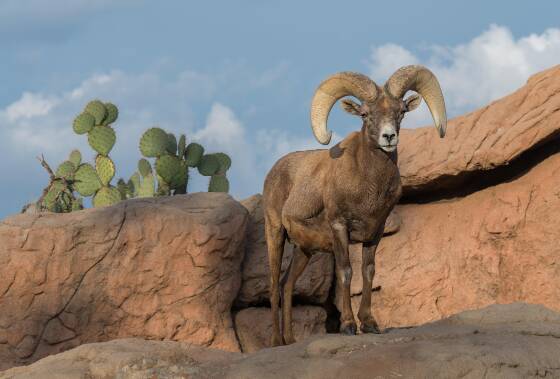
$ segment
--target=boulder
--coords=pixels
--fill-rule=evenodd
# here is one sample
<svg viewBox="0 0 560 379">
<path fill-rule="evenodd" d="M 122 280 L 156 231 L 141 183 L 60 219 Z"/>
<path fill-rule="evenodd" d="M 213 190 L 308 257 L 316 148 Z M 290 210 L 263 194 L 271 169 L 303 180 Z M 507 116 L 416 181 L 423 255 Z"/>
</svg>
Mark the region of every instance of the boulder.
<svg viewBox="0 0 560 379">
<path fill-rule="evenodd" d="M 181 342 L 129 339 L 83 345 L 75 349 L 43 359 L 29 366 L 13 368 L 0 374 L 1 379 L 31 379 L 49 377 L 61 379 L 72 378 L 214 378 L 319 378 L 323 379 L 356 378 L 456 378 L 460 377 L 479 378 L 485 377 L 500 378 L 560 377 L 560 314 L 541 306 L 518 303 L 507 305 L 496 305 L 480 310 L 465 312 L 450 318 L 416 328 L 394 329 L 384 334 L 367 334 L 356 336 L 331 335 L 315 336 L 289 346 L 264 349 L 252 354 L 231 353 L 195 346 Z"/>
<path fill-rule="evenodd" d="M 257 307 L 240 310 L 235 316 L 234 321 L 238 338 L 243 352 L 254 352 L 266 347 L 270 347 L 270 341 L 272 333 L 272 324 L 270 308 Z M 312 335 L 322 334 L 326 333 L 325 325 L 327 317 L 325 310 L 321 307 L 315 306 L 295 306 L 293 309 L 293 331 L 296 341 L 302 340 Z"/>
<path fill-rule="evenodd" d="M 242 273 L 243 277 L 242 284 L 236 303 L 241 306 L 266 303 L 269 299 L 269 286 L 270 274 L 268 262 L 268 255 L 264 227 L 264 218 L 262 206 L 262 196 L 258 194 L 240 202 L 248 209 L 250 217 L 247 229 L 247 240 Z M 298 297 L 305 302 L 317 304 L 323 303 L 327 300 L 334 274 L 334 259 L 331 253 L 318 253 L 313 255 L 305 270 L 299 278 L 294 289 L 294 296 Z M 293 246 L 286 241 L 282 264 L 282 275 L 288 267 L 293 251 Z"/>
<path fill-rule="evenodd" d="M 196 193 L 179 196 L 128 200 L 107 208 L 91 209 L 65 214 L 42 213 L 38 214 L 21 214 L 7 218 L 0 223 L 0 317 L 0 369 L 32 362 L 42 357 L 86 343 L 128 337 L 174 340 L 239 352 L 230 310 L 241 284 L 241 266 L 248 212 L 228 195 L 217 193 Z"/>
</svg>

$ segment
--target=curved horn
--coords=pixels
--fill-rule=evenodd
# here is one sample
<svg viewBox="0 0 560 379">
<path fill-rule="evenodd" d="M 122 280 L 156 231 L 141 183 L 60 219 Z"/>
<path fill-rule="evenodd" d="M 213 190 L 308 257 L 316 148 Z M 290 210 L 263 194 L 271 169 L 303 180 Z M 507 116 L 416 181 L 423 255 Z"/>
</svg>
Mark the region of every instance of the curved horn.
<svg viewBox="0 0 560 379">
<path fill-rule="evenodd" d="M 368 77 L 359 73 L 347 72 L 339 72 L 329 77 L 322 82 L 317 89 L 314 94 L 311 105 L 311 124 L 314 136 L 320 143 L 325 145 L 329 143 L 333 132 L 327 130 L 327 121 L 330 111 L 338 99 L 347 96 L 353 96 L 357 98 L 361 101 L 372 101 L 377 97 L 378 91 L 377 85 Z"/>
<path fill-rule="evenodd" d="M 445 104 L 443 95 L 438 80 L 432 72 L 423 66 L 417 65 L 408 65 L 400 68 L 389 78 L 385 85 L 385 89 L 391 95 L 397 98 L 402 98 L 408 90 L 412 90 L 418 93 L 422 96 L 429 108 L 435 125 L 442 139 L 445 135 L 447 121 Z"/>
</svg>

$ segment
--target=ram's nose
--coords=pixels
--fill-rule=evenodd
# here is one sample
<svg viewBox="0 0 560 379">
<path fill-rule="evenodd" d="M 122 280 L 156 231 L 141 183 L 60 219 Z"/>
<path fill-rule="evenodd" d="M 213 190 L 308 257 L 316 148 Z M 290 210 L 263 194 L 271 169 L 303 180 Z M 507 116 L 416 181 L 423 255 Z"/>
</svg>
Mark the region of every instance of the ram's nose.
<svg viewBox="0 0 560 379">
<path fill-rule="evenodd" d="M 392 132 L 393 133 L 383 133 L 382 136 L 388 143 L 389 145 L 396 137 L 396 133 Z"/>
</svg>

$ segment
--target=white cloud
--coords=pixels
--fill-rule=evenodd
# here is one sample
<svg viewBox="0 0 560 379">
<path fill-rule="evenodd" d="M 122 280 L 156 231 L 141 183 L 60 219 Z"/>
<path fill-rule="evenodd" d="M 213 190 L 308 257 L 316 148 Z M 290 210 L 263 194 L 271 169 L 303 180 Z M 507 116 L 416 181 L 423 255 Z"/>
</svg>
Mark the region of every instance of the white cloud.
<svg viewBox="0 0 560 379">
<path fill-rule="evenodd" d="M 513 91 L 524 84 L 530 75 L 559 63 L 560 49 L 560 29 L 552 28 L 540 34 L 533 34 L 516 40 L 507 27 L 492 25 L 484 32 L 467 43 L 454 46 L 433 45 L 427 48 L 427 57 L 421 59 L 409 50 L 394 44 L 388 44 L 372 48 L 372 52 L 368 64 L 372 78 L 382 83 L 401 65 L 420 63 L 427 66 L 436 74 L 442 86 L 446 100 L 449 116 L 455 116 L 473 110 L 505 95 Z M 414 112 L 405 119 L 404 126 L 420 126 L 431 122 L 431 118 L 425 105 L 418 111 Z"/>
<path fill-rule="evenodd" d="M 21 98 L 17 101 L 8 106 L 4 112 L 7 119 L 12 122 L 22 119 L 26 119 L 38 116 L 42 116 L 48 114 L 49 112 L 59 101 L 55 98 L 47 98 L 41 94 L 33 94 L 25 91 Z"/>
</svg>

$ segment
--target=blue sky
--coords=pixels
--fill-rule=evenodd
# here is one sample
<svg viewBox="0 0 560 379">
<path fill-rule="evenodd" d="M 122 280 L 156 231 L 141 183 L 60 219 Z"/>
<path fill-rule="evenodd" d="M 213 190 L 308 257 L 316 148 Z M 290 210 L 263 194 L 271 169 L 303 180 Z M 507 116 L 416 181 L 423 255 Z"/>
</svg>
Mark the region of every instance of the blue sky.
<svg viewBox="0 0 560 379">
<path fill-rule="evenodd" d="M 329 74 L 347 69 L 366 73 L 381 84 L 399 66 L 416 62 L 429 66 L 441 80 L 450 117 L 471 111 L 520 87 L 530 75 L 560 62 L 560 3 L 552 1 L 531 2 L 481 1 L 457 2 L 435 1 L 374 2 L 370 1 L 225 1 L 61 0 L 0 0 L 0 146 L 0 218 L 19 211 L 21 206 L 39 196 L 48 179 L 35 157 L 42 153 L 54 167 L 74 148 L 80 148 L 89 161 L 94 155 L 83 136 L 76 136 L 71 129 L 72 120 L 90 99 L 98 98 L 116 103 L 122 112 L 116 124 L 117 142 L 111 155 L 117 166 L 117 176 L 130 177 L 140 156 L 137 144 L 142 131 L 155 125 L 203 143 L 210 151 L 224 151 L 232 156 L 231 194 L 240 199 L 261 191 L 264 176 L 275 160 L 289 151 L 320 147 L 311 136 L 308 117 L 309 101 L 317 84 Z M 337 139 L 360 127 L 359 120 L 349 117 L 336 107 L 329 121 Z M 424 105 L 405 119 L 405 128 L 430 124 L 429 113 Z M 188 190 L 205 190 L 207 180 L 194 172 Z"/>
</svg>

